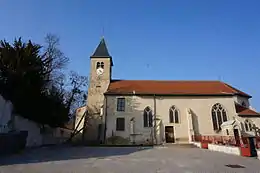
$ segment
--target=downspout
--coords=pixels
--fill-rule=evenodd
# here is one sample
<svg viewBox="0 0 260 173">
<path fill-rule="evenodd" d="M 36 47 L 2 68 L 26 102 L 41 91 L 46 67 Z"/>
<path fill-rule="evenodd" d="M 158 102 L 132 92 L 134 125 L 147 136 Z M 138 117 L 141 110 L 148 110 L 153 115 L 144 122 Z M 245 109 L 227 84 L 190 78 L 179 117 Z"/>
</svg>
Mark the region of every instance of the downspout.
<svg viewBox="0 0 260 173">
<path fill-rule="evenodd" d="M 157 120 L 156 113 L 157 115 L 156 104 L 156 98 L 155 93 L 153 98 L 154 102 L 154 136 L 156 146 L 158 142 L 157 141 L 157 134 L 156 130 L 157 126 Z"/>
</svg>

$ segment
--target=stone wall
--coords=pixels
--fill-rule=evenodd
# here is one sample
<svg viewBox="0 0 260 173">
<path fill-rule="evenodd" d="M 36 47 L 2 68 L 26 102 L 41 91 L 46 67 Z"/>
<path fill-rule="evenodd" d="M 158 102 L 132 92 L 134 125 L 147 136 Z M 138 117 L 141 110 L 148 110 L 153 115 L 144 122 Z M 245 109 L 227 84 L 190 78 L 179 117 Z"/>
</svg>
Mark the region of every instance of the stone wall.
<svg viewBox="0 0 260 173">
<path fill-rule="evenodd" d="M 257 150 L 258 159 L 260 160 L 260 149 Z"/>
<path fill-rule="evenodd" d="M 15 116 L 14 119 L 14 127 L 16 131 L 27 131 L 28 133 L 27 139 L 26 146 L 27 147 L 39 146 L 42 145 L 42 137 L 39 124 L 38 124 L 34 122 L 24 118 L 20 116 Z"/>
<path fill-rule="evenodd" d="M 107 96 L 107 102 L 105 111 L 106 119 L 106 138 L 112 137 L 112 133 L 117 136 L 120 136 L 125 138 L 129 138 L 131 134 L 130 125 L 130 120 L 134 118 L 136 123 L 135 124 L 135 131 L 138 135 L 136 138 L 141 141 L 146 142 L 147 140 L 151 140 L 151 132 L 154 128 L 144 127 L 143 118 L 144 109 L 148 106 L 151 110 L 154 116 L 156 110 L 156 119 L 159 119 L 162 127 L 157 131 L 158 135 L 157 141 L 159 144 L 164 142 L 165 130 L 165 126 L 172 126 L 174 129 L 173 134 L 174 132 L 175 143 L 185 143 L 189 142 L 189 131 L 193 128 L 195 134 L 200 135 L 222 135 L 216 133 L 213 129 L 212 123 L 211 112 L 212 106 L 217 103 L 219 103 L 223 105 L 228 113 L 228 119 L 232 119 L 233 116 L 236 115 L 234 104 L 234 99 L 231 97 L 183 97 L 179 96 L 173 97 L 155 97 L 157 98 L 146 96 L 125 96 L 125 111 L 121 112 L 117 110 L 117 99 L 123 96 Z M 169 122 L 169 109 L 174 105 L 178 111 L 179 115 L 179 123 L 173 123 Z M 125 124 L 125 129 L 122 131 L 116 131 L 116 118 L 124 118 Z M 187 114 L 187 109 L 189 109 L 192 115 L 192 127 L 188 125 Z M 158 126 L 158 123 L 155 124 Z"/>
<path fill-rule="evenodd" d="M 9 124 L 8 126 L 9 122 L 11 123 L 12 118 L 12 114 L 13 106 L 11 102 L 10 101 L 6 101 L 0 94 L 0 133 L 7 133 L 10 129 Z"/>
<path fill-rule="evenodd" d="M 201 142 L 192 142 L 194 145 L 200 148 L 201 148 Z"/>
</svg>

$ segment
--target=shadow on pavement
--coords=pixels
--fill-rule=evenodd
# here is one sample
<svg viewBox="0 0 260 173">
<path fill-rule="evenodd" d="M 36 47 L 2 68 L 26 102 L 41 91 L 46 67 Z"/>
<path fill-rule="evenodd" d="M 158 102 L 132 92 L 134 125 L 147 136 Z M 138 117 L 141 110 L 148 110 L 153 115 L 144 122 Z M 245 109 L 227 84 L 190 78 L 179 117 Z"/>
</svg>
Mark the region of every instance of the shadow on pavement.
<svg viewBox="0 0 260 173">
<path fill-rule="evenodd" d="M 114 156 L 127 155 L 132 153 L 150 149 L 153 147 L 61 147 L 63 148 L 55 147 L 48 147 L 46 148 L 41 148 L 24 151 L 23 153 L 18 154 L 9 156 L 1 157 L 0 158 L 0 166 L 6 165 L 23 164 L 32 163 L 36 163 L 52 161 L 56 161 L 69 160 L 76 159 L 99 158 L 103 158 L 111 156 Z"/>
</svg>

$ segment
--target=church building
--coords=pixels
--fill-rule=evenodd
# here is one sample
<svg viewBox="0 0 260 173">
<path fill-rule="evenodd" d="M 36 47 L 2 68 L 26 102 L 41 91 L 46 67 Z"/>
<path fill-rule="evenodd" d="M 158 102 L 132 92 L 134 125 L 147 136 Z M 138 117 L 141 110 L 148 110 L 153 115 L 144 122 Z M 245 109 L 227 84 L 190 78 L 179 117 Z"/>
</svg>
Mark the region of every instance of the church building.
<svg viewBox="0 0 260 173">
<path fill-rule="evenodd" d="M 193 136 L 205 135 L 212 136 L 252 136 L 259 135 L 260 119 L 260 114 L 250 106 L 250 95 L 221 81 L 182 81 L 170 80 L 166 81 L 158 80 L 116 80 L 111 78 L 112 74 L 113 62 L 112 57 L 109 53 L 104 38 L 102 38 L 94 53 L 90 58 L 90 68 L 88 92 L 87 104 L 78 110 L 76 124 L 78 123 L 84 112 L 88 112 L 85 120 L 84 139 L 88 141 L 100 141 L 104 143 L 108 142 L 110 138 L 119 137 L 123 139 L 130 144 L 141 144 L 150 143 L 154 144 L 171 143 L 187 143 L 191 142 Z"/>
</svg>

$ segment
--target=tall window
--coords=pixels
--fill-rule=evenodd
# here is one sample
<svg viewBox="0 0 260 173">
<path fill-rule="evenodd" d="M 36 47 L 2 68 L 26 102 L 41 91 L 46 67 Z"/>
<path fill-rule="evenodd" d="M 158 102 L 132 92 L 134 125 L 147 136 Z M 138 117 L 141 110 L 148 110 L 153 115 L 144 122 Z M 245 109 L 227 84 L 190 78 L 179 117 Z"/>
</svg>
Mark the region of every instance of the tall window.
<svg viewBox="0 0 260 173">
<path fill-rule="evenodd" d="M 104 62 L 101 62 L 100 65 L 101 68 L 104 69 Z"/>
<path fill-rule="evenodd" d="M 172 123 L 179 123 L 179 113 L 175 106 L 172 106 L 169 110 L 169 122 Z"/>
<path fill-rule="evenodd" d="M 101 67 L 101 63 L 99 62 L 97 62 L 96 65 L 96 69 L 100 68 Z"/>
<path fill-rule="evenodd" d="M 147 106 L 144 110 L 143 115 L 144 127 L 152 127 L 152 118 L 153 120 L 152 110 L 148 107 Z"/>
<path fill-rule="evenodd" d="M 252 123 L 248 120 L 245 120 L 245 131 L 252 131 L 253 130 L 252 126 L 253 127 Z"/>
<path fill-rule="evenodd" d="M 218 104 L 213 105 L 211 113 L 212 115 L 213 129 L 216 130 L 221 130 L 221 124 L 226 121 L 227 121 L 227 116 L 226 111 L 221 104 L 217 103 Z"/>
<path fill-rule="evenodd" d="M 117 98 L 117 111 L 122 112 L 126 111 L 125 110 L 125 98 Z"/>
<path fill-rule="evenodd" d="M 125 129 L 125 119 L 123 118 L 117 118 L 116 121 L 116 130 L 119 131 L 124 131 Z"/>
<path fill-rule="evenodd" d="M 96 65 L 96 69 L 100 68 L 104 69 L 104 62 L 97 62 Z"/>
</svg>

